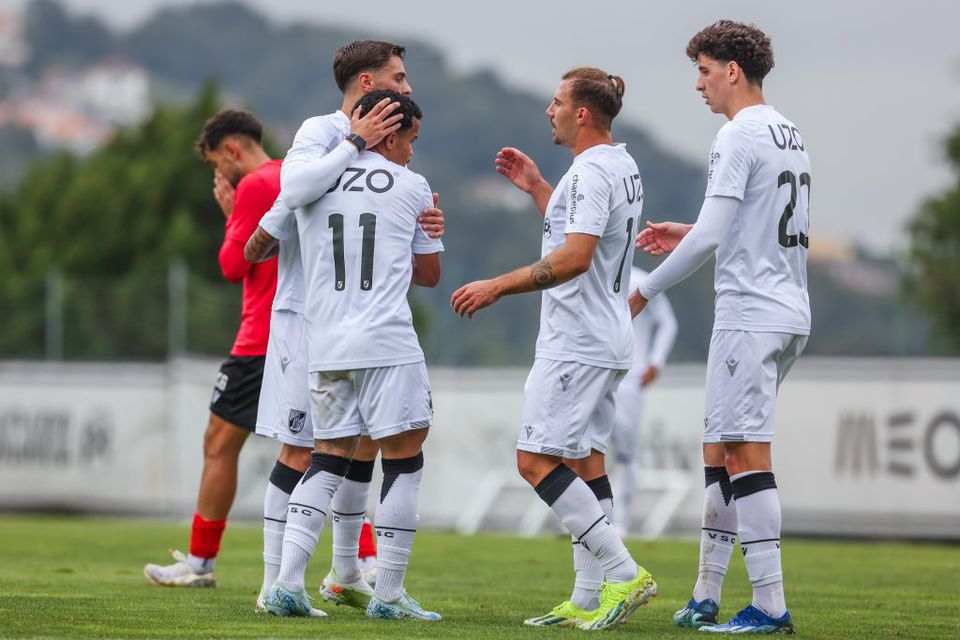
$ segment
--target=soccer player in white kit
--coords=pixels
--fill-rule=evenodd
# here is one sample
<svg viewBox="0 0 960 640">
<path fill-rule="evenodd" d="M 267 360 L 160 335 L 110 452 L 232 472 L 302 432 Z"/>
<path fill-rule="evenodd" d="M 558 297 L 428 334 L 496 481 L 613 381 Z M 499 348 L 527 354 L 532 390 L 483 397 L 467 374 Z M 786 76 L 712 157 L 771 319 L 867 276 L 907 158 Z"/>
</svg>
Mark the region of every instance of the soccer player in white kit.
<svg viewBox="0 0 960 640">
<path fill-rule="evenodd" d="M 615 394 L 616 415 L 611 439 L 616 465 L 613 480 L 614 493 L 617 497 L 619 517 L 614 524 L 620 536 L 624 537 L 628 534 L 631 509 L 637 489 L 636 458 L 638 452 L 644 403 L 648 386 L 654 382 L 663 369 L 675 342 L 678 329 L 677 319 L 666 296 L 660 295 L 653 299 L 644 312 L 633 318 L 634 344 L 634 356 L 633 363 L 621 382 Z M 631 282 L 639 282 L 649 274 L 635 265 L 631 272 Z"/>
<path fill-rule="evenodd" d="M 280 196 L 249 241 L 244 254 L 249 261 L 265 260 L 279 250 L 278 281 L 257 422 L 257 433 L 281 441 L 281 453 L 269 479 L 264 504 L 264 578 L 256 609 L 265 612 L 265 597 L 278 575 L 289 496 L 310 464 L 313 441 L 307 377 L 307 341 L 304 328 L 304 297 L 303 267 L 295 215 Z M 386 100 L 362 117 L 353 108 L 361 96 L 378 89 L 390 89 L 406 95 L 411 92 L 403 62 L 404 48 L 386 41 L 355 41 L 339 49 L 333 61 L 334 78 L 345 95 L 341 110 L 305 120 L 283 165 L 287 172 L 287 197 L 293 207 L 312 203 L 328 190 L 359 153 L 360 144 L 377 145 L 384 136 L 399 127 L 400 117 L 391 115 L 395 105 Z M 377 449 L 376 444 L 364 439 L 357 459 L 353 461 L 333 500 L 333 566 L 320 587 L 323 599 L 365 609 L 373 592 L 360 574 L 356 559 Z M 419 220 L 432 237 L 443 236 L 443 213 L 431 206 Z M 363 571 L 363 578 L 370 578 L 376 571 L 375 564 Z M 290 183 L 290 176 L 296 177 L 306 172 L 305 179 Z M 318 609 L 313 609 L 313 615 L 323 615 Z"/>
<path fill-rule="evenodd" d="M 374 91 L 361 98 L 362 116 L 378 106 L 384 98 L 399 103 L 396 113 L 402 114 L 401 126 L 369 151 L 361 152 L 326 194 L 313 204 L 297 208 L 296 216 L 305 276 L 309 385 L 315 447 L 311 466 L 290 497 L 279 575 L 267 598 L 267 609 L 278 615 L 310 615 L 309 599 L 304 588 L 304 574 L 335 492 L 342 484 L 362 434 L 380 443 L 384 477 L 376 519 L 379 544 L 377 587 L 366 608 L 368 618 L 439 620 L 441 615 L 425 610 L 405 591 L 403 582 L 417 524 L 417 500 L 423 464 L 422 445 L 432 424 L 432 404 L 423 353 L 419 345 L 406 296 L 410 285 L 434 286 L 439 282 L 441 242 L 430 238 L 417 221 L 422 211 L 434 202 L 427 180 L 407 169 L 422 114 L 414 101 L 396 92 Z"/>
<path fill-rule="evenodd" d="M 704 454 L 706 486 L 698 579 L 690 602 L 673 616 L 676 625 L 720 633 L 793 633 L 793 624 L 784 599 L 780 549 L 780 502 L 770 460 L 777 389 L 804 348 L 811 327 L 806 271 L 811 173 L 805 145 L 797 127 L 764 100 L 761 81 L 774 65 L 770 40 L 754 26 L 722 20 L 694 35 L 685 52 L 698 66 L 697 88 L 713 112 L 725 114 L 729 121 L 719 131 L 711 149 L 705 201 L 695 225 L 652 223 L 638 235 L 638 246 L 655 255 L 673 252 L 631 295 L 631 310 L 639 314 L 647 301 L 691 274 L 716 252 L 715 285 L 715 319 L 707 366 Z M 753 602 L 725 624 L 717 625 L 722 582 L 737 535 L 753 590 Z"/>
<path fill-rule="evenodd" d="M 575 161 L 555 190 L 542 178 L 534 162 L 516 149 L 504 148 L 497 156 L 497 170 L 530 195 L 544 217 L 541 261 L 489 280 L 472 282 L 455 291 L 450 302 L 455 313 L 468 316 L 509 294 L 542 291 L 541 323 L 534 364 L 525 386 L 523 420 L 517 447 L 518 471 L 554 511 L 573 538 L 576 581 L 572 597 L 548 613 L 524 621 L 531 626 L 578 626 L 585 629 L 604 629 L 618 624 L 656 592 L 656 583 L 645 569 L 637 565 L 612 526 L 612 494 L 604 466 L 604 455 L 614 417 L 614 391 L 632 361 L 632 328 L 627 302 L 635 232 L 641 212 L 642 198 L 639 170 L 623 144 L 613 144 L 610 125 L 622 106 L 623 80 L 596 68 L 577 68 L 565 73 L 546 112 L 553 129 L 553 142 L 570 148 Z"/>
</svg>

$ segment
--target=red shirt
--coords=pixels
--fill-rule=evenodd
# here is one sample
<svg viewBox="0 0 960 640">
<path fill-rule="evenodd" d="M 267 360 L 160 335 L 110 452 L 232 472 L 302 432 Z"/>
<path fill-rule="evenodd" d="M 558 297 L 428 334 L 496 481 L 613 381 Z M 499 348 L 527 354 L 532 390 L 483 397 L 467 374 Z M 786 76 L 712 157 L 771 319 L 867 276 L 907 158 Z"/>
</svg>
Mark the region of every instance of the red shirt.
<svg viewBox="0 0 960 640">
<path fill-rule="evenodd" d="M 236 187 L 233 210 L 226 222 L 225 238 L 219 253 L 219 263 L 224 277 L 234 283 L 243 282 L 243 292 L 241 322 L 236 339 L 230 353 L 236 356 L 263 356 L 266 352 L 272 302 L 274 298 L 277 284 L 277 258 L 254 264 L 246 262 L 243 255 L 245 245 L 258 226 L 261 218 L 273 205 L 280 193 L 280 160 L 270 160 L 242 178 Z"/>
</svg>

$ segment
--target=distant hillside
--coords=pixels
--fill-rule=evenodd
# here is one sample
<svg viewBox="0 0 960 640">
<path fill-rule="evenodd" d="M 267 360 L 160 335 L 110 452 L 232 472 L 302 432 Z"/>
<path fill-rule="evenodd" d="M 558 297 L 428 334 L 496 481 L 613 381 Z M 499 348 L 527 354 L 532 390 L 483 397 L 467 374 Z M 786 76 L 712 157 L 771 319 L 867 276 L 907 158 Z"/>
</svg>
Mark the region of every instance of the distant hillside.
<svg viewBox="0 0 960 640">
<path fill-rule="evenodd" d="M 492 170 L 495 152 L 504 145 L 520 147 L 536 159 L 548 180 L 555 181 L 570 164 L 570 152 L 552 144 L 544 112 L 547 98 L 508 88 L 491 72 L 460 75 L 447 67 L 442 53 L 430 45 L 395 34 L 376 34 L 316 25 L 276 26 L 245 5 L 233 2 L 162 10 L 134 31 L 117 35 L 92 18 L 71 18 L 54 0 L 35 0 L 27 10 L 26 35 L 33 54 L 26 71 L 35 78 L 51 67 L 80 67 L 105 57 L 126 58 L 150 71 L 159 100 L 179 100 L 194 95 L 203 81 L 216 78 L 225 93 L 247 105 L 269 124 L 276 137 L 286 146 L 302 119 L 337 108 L 341 100 L 330 73 L 332 56 L 341 44 L 363 37 L 381 37 L 402 42 L 409 48 L 406 63 L 415 97 L 425 114 L 412 168 L 425 175 L 441 197 L 448 220 L 444 280 L 437 290 L 414 294 L 432 310 L 428 354 L 435 363 L 522 364 L 532 357 L 540 300 L 532 295 L 507 300 L 469 322 L 454 317 L 447 305 L 450 293 L 467 280 L 489 276 L 534 260 L 539 255 L 540 221 L 531 204 L 511 199 L 511 188 Z M 832 297 L 813 310 L 819 338 L 811 342 L 811 350 L 822 353 L 882 353 L 924 350 L 923 332 L 916 318 L 899 309 L 895 297 L 861 292 L 831 278 L 827 269 L 811 268 L 811 290 L 829 291 Z M 700 207 L 704 183 L 704 168 L 661 148 L 641 129 L 619 120 L 614 129 L 615 139 L 626 143 L 642 172 L 645 196 L 645 217 L 669 212 L 676 220 L 692 221 Z M 705 356 L 712 319 L 712 271 L 706 267 L 670 294 L 681 321 L 680 341 L 675 353 L 680 360 Z M 840 299 L 847 314 L 825 313 Z M 896 264 L 886 261 L 887 275 L 896 280 Z M 891 341 L 892 334 L 914 336 L 911 340 Z M 831 336 L 856 336 L 858 340 L 833 340 Z M 645 268 L 657 264 L 646 259 Z"/>
</svg>

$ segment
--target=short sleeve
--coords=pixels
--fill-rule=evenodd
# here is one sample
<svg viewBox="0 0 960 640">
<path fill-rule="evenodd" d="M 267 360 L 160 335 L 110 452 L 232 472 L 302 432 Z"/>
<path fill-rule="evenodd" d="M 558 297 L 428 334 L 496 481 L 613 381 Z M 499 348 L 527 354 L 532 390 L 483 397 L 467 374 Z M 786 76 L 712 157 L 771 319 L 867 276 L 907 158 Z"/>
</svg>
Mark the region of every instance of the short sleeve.
<svg viewBox="0 0 960 640">
<path fill-rule="evenodd" d="M 254 233 L 264 214 L 274 203 L 277 198 L 277 189 L 271 189 L 260 175 L 251 174 L 241 180 L 237 187 L 234 200 L 234 208 L 227 221 L 225 239 L 245 244 L 250 237 Z"/>
<path fill-rule="evenodd" d="M 289 239 L 297 233 L 296 226 L 296 220 L 294 212 L 287 208 L 279 196 L 269 211 L 261 219 L 259 225 L 269 234 L 278 240 L 285 241 Z"/>
<path fill-rule="evenodd" d="M 710 153 L 706 197 L 718 196 L 735 198 L 742 201 L 753 163 L 754 147 L 750 130 L 733 122 L 729 122 L 721 128 L 715 139 Z"/>
<path fill-rule="evenodd" d="M 443 245 L 440 239 L 431 238 L 423 229 L 419 222 L 417 221 L 411 247 L 413 254 L 431 254 L 444 251 Z M 418 217 L 423 210 L 433 207 L 432 191 L 425 179 L 421 177 L 422 185 L 420 192 L 419 203 L 416 213 Z"/>
<path fill-rule="evenodd" d="M 284 162 L 304 160 L 326 155 L 329 151 L 343 140 L 343 136 L 336 124 L 328 117 L 315 117 L 307 120 L 302 124 L 295 137 L 293 143 L 287 153 Z"/>
<path fill-rule="evenodd" d="M 600 237 L 604 233 L 610 213 L 610 205 L 612 186 L 605 172 L 597 165 L 591 162 L 584 162 L 571 171 L 566 190 L 566 216 L 565 233 L 584 233 Z"/>
</svg>

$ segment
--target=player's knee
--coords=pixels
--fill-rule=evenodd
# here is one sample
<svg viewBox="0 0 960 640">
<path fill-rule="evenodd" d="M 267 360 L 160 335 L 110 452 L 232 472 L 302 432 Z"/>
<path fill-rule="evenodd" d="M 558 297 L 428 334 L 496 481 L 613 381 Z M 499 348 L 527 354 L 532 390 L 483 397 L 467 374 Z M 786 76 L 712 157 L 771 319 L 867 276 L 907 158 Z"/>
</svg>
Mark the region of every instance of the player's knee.
<svg viewBox="0 0 960 640">
<path fill-rule="evenodd" d="M 517 451 L 517 466 L 519 474 L 529 483 L 535 487 L 545 475 L 557 465 L 557 460 L 546 460 L 544 456 L 540 456 L 522 451 Z"/>
<path fill-rule="evenodd" d="M 213 462 L 236 459 L 249 433 L 215 415 L 211 415 L 204 437 L 204 457 L 206 462 Z"/>
<path fill-rule="evenodd" d="M 291 468 L 301 471 L 305 471 L 310 466 L 311 462 L 312 450 L 307 447 L 301 447 L 285 444 L 284 443 L 277 461 Z"/>
</svg>

